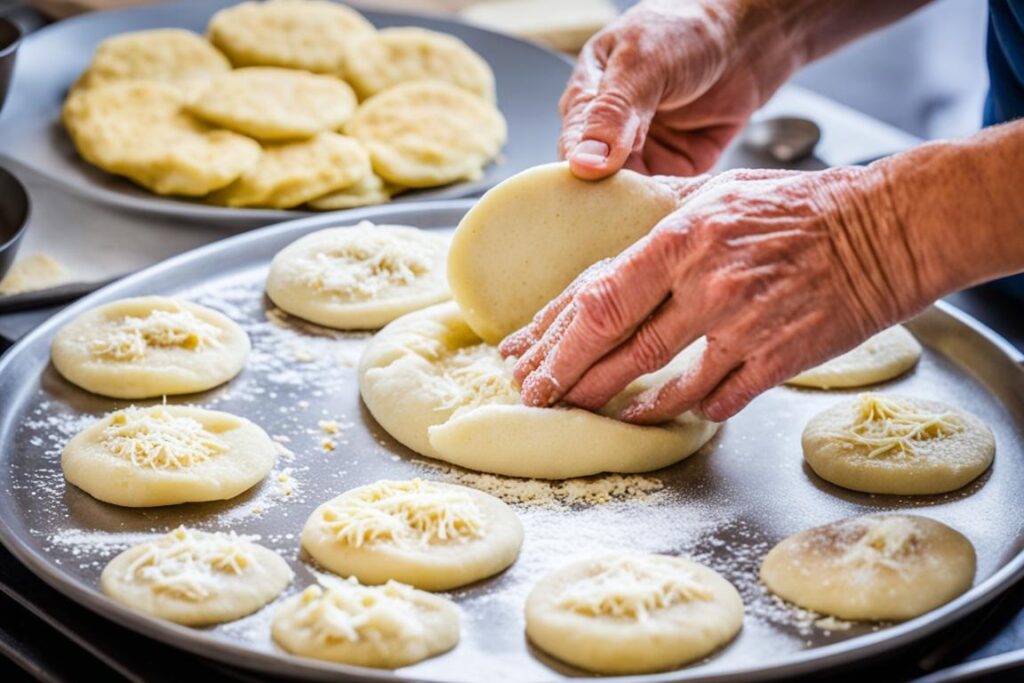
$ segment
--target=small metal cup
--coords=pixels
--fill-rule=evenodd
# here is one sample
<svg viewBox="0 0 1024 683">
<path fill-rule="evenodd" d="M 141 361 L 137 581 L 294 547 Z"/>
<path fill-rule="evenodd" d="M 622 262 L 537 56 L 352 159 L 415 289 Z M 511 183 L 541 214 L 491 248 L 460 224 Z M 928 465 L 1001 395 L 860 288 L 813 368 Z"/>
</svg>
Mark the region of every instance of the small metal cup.
<svg viewBox="0 0 1024 683">
<path fill-rule="evenodd" d="M 0 110 L 1 112 L 8 92 L 13 74 L 17 51 L 22 35 L 22 29 L 12 21 L 0 16 Z"/>
<path fill-rule="evenodd" d="M 27 192 L 21 182 L 12 174 L 0 167 L 0 279 L 4 276 L 13 264 L 19 245 L 27 227 L 29 216 L 29 200 Z"/>
</svg>

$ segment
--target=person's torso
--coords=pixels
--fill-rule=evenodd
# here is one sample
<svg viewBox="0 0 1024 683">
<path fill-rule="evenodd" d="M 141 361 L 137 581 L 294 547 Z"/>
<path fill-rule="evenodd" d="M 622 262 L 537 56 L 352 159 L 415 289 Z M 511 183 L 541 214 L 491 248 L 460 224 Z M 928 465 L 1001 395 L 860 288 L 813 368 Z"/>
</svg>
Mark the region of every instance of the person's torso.
<svg viewBox="0 0 1024 683">
<path fill-rule="evenodd" d="M 1024 0 L 990 0 L 989 7 L 990 11 L 988 33 L 987 55 L 990 77 L 990 89 L 985 107 L 984 122 L 986 126 L 1024 117 Z"/>
</svg>

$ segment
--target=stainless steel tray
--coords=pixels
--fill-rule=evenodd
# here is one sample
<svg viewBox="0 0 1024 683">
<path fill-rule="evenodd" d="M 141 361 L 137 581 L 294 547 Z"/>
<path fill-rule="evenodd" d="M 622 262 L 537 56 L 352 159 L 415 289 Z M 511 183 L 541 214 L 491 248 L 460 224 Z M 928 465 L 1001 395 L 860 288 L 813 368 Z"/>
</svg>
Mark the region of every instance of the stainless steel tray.
<svg viewBox="0 0 1024 683">
<path fill-rule="evenodd" d="M 980 324 L 947 305 L 931 308 L 909 324 L 927 350 L 916 371 L 881 388 L 886 391 L 926 396 L 963 406 L 983 417 L 996 433 L 998 448 L 993 470 L 965 489 L 952 494 L 912 499 L 851 493 L 822 482 L 803 466 L 798 437 L 809 416 L 843 398 L 842 393 L 776 388 L 758 399 L 699 453 L 640 482 L 653 489 L 600 504 L 550 497 L 517 506 L 527 533 L 519 561 L 506 573 L 450 594 L 463 610 L 462 641 L 454 651 L 392 674 L 289 657 L 270 641 L 268 624 L 273 605 L 243 620 L 214 628 L 190 629 L 152 619 L 108 601 L 97 589 L 97 576 L 107 560 L 127 545 L 183 524 L 255 535 L 289 559 L 297 575 L 289 594 L 314 581 L 313 568 L 300 557 L 298 534 L 307 515 L 320 502 L 348 488 L 382 478 L 421 476 L 464 481 L 469 473 L 415 456 L 385 435 L 360 405 L 353 366 L 368 335 L 332 332 L 276 314 L 261 292 L 267 264 L 280 248 L 308 231 L 367 218 L 382 223 L 407 223 L 427 229 L 450 229 L 471 205 L 468 200 L 385 207 L 299 220 L 234 237 L 167 261 L 87 297 L 32 332 L 0 361 L 0 536 L 7 547 L 43 579 L 82 604 L 136 630 L 193 652 L 267 673 L 327 680 L 540 681 L 581 675 L 530 647 L 523 635 L 522 603 L 533 582 L 548 570 L 577 557 L 613 547 L 691 555 L 715 567 L 739 587 L 748 608 L 743 630 L 734 642 L 706 660 L 680 670 L 634 680 L 766 680 L 847 663 L 912 642 L 961 617 L 998 595 L 1024 572 L 1024 528 L 1020 494 L 1024 487 L 1024 375 L 1019 354 Z M 48 345 L 56 329 L 86 309 L 120 297 L 154 293 L 182 295 L 218 308 L 247 327 L 255 350 L 244 372 L 224 388 L 180 399 L 246 415 L 286 442 L 294 457 L 282 458 L 278 468 L 291 467 L 298 490 L 283 498 L 273 476 L 253 491 L 231 501 L 144 510 L 117 509 L 64 485 L 59 468 L 59 451 L 69 436 L 92 419 L 125 403 L 90 395 L 64 382 L 48 363 Z M 755 579 L 760 558 L 776 541 L 796 531 L 845 516 L 883 510 L 909 510 L 944 521 L 969 535 L 979 552 L 977 583 L 966 595 L 918 619 L 898 625 L 823 629 L 807 614 L 771 599 Z M 343 425 L 332 451 L 324 450 L 318 420 L 334 419 Z M 487 491 L 511 480 L 487 477 L 477 482 Z M 596 476 L 576 488 L 588 491 L 608 480 Z M 534 489 L 550 495 L 550 484 L 533 484 Z"/>
<path fill-rule="evenodd" d="M 105 173 L 80 160 L 60 122 L 61 109 L 67 90 L 88 64 L 98 43 L 111 35 L 144 29 L 178 27 L 203 33 L 211 15 L 239 0 L 183 0 L 142 7 L 91 13 L 64 20 L 30 34 L 22 44 L 0 132 L 0 155 L 20 168 L 39 175 L 78 195 L 116 208 L 159 213 L 194 220 L 215 221 L 220 224 L 259 221 L 265 223 L 295 218 L 310 213 L 300 210 L 220 207 L 179 198 L 157 196 L 122 178 Z M 560 122 L 557 104 L 573 67 L 567 57 L 527 41 L 437 16 L 359 10 L 375 25 L 379 27 L 411 25 L 452 34 L 466 42 L 489 63 L 495 74 L 498 105 L 508 121 L 508 139 L 499 161 L 488 165 L 480 179 L 400 194 L 392 204 L 473 196 L 525 168 L 555 159 Z"/>
</svg>

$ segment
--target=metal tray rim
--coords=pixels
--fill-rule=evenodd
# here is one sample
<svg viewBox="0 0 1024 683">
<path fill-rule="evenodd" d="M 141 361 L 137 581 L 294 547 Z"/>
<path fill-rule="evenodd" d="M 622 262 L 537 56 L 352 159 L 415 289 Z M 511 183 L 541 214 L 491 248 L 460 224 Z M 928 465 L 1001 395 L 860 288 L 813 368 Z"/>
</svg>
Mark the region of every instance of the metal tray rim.
<svg viewBox="0 0 1024 683">
<path fill-rule="evenodd" d="M 202 632 L 132 611 L 101 594 L 97 589 L 80 586 L 76 581 L 50 565 L 42 554 L 25 544 L 4 518 L 0 518 L 0 542 L 34 573 L 56 589 L 99 614 L 163 642 L 232 665 L 286 675 L 300 673 L 324 679 L 342 674 L 355 680 L 418 681 L 397 673 L 305 659 L 284 653 L 272 654 L 255 651 L 209 637 Z M 924 615 L 871 634 L 810 650 L 766 667 L 747 667 L 707 674 L 696 667 L 651 675 L 619 677 L 614 680 L 637 683 L 700 680 L 704 681 L 771 680 L 840 665 L 859 658 L 881 655 L 924 637 L 983 607 L 1024 576 L 1024 550 L 991 576 L 951 602 Z M 239 248 L 272 232 L 281 233 L 298 232 L 387 215 L 394 221 L 396 212 L 405 214 L 467 211 L 475 201 L 466 199 L 375 207 L 292 220 L 234 236 L 194 249 L 128 276 L 89 295 L 55 315 L 24 337 L 0 359 L 0 377 L 22 352 L 36 340 L 94 305 L 94 301 L 187 263 Z M 1017 364 L 1024 362 L 1024 355 L 1001 336 L 971 316 L 944 302 L 937 302 L 935 307 L 985 338 Z M 0 415 L 0 430 L 8 418 Z"/>
</svg>

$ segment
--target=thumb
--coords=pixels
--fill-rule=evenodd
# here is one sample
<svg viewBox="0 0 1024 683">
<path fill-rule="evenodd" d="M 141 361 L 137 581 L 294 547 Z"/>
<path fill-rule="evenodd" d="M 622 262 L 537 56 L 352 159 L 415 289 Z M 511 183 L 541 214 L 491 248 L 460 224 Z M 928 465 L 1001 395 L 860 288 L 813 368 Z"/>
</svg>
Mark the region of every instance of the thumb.
<svg viewBox="0 0 1024 683">
<path fill-rule="evenodd" d="M 645 77 L 643 69 L 624 68 L 623 60 L 613 52 L 594 89 L 578 89 L 566 108 L 562 140 L 562 153 L 568 159 L 572 173 L 584 179 L 595 179 L 611 175 L 623 167 L 632 152 L 641 149 L 657 104 L 656 89 Z"/>
</svg>

